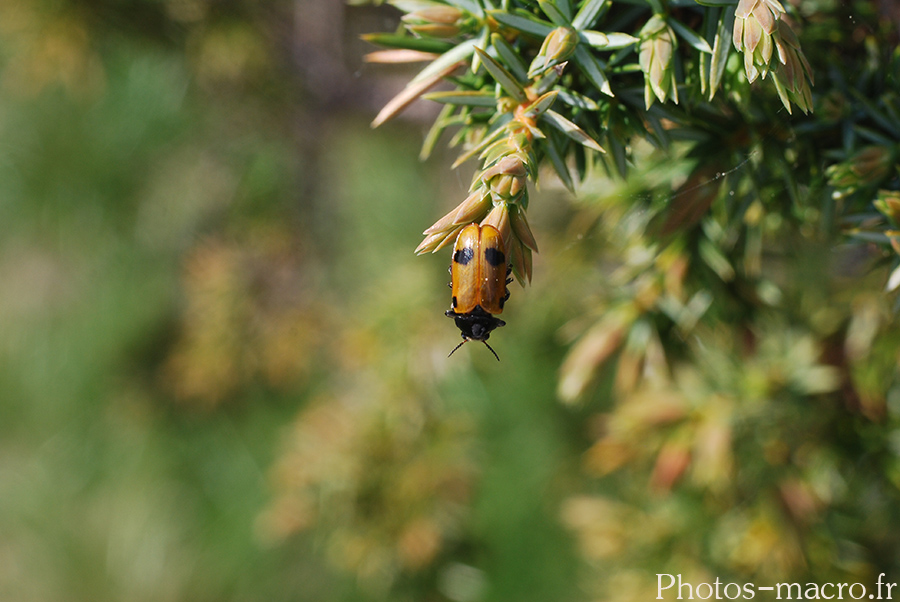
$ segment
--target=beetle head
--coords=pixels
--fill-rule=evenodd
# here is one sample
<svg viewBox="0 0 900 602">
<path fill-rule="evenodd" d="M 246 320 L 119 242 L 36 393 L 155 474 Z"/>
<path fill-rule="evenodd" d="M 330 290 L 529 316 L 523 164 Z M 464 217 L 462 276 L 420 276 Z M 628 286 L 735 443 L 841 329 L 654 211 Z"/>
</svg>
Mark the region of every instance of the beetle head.
<svg viewBox="0 0 900 602">
<path fill-rule="evenodd" d="M 476 306 L 474 310 L 466 314 L 457 314 L 450 310 L 445 313 L 449 317 L 454 318 L 456 325 L 460 330 L 463 341 L 454 348 L 448 356 L 452 354 L 464 344 L 470 340 L 474 340 L 483 342 L 499 361 L 499 358 L 494 350 L 486 342 L 493 330 L 497 328 L 506 325 L 504 321 L 497 318 L 483 310 L 480 306 Z"/>
</svg>

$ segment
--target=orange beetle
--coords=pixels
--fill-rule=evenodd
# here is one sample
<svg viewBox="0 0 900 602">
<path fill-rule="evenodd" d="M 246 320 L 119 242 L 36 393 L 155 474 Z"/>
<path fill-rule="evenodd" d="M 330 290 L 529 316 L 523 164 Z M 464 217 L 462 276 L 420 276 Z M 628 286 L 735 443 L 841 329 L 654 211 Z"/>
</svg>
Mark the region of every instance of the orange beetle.
<svg viewBox="0 0 900 602">
<path fill-rule="evenodd" d="M 471 339 L 483 342 L 499 361 L 497 354 L 487 343 L 491 331 L 506 324 L 492 314 L 502 314 L 504 305 L 509 296 L 507 285 L 511 282 L 502 236 L 495 227 L 488 225 L 482 226 L 474 223 L 465 227 L 458 236 L 455 243 L 450 270 L 452 295 L 451 309 L 444 313 L 455 320 L 456 325 L 460 330 L 463 341 L 451 351 L 449 356 Z"/>
</svg>

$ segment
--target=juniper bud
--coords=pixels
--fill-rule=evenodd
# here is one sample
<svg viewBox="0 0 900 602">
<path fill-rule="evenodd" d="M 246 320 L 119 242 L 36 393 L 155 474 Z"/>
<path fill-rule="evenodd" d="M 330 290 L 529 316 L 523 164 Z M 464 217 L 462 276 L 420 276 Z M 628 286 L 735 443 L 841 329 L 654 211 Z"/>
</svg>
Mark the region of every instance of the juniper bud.
<svg viewBox="0 0 900 602">
<path fill-rule="evenodd" d="M 884 146 L 872 145 L 860 150 L 847 160 L 830 166 L 826 171 L 829 185 L 835 188 L 832 196 L 836 199 L 842 199 L 854 193 L 858 188 L 877 185 L 887 176 L 895 160 L 895 154 L 893 150 Z"/>
<path fill-rule="evenodd" d="M 674 34 L 663 18 L 655 14 L 645 25 L 640 32 L 640 48 L 639 63 L 645 77 L 645 103 L 648 110 L 654 101 L 654 96 L 662 102 L 669 98 L 674 102 L 678 104 L 677 84 L 674 72 L 672 59 L 674 50 L 677 46 Z"/>
<path fill-rule="evenodd" d="M 789 26 L 783 21 L 779 21 L 777 29 L 778 35 L 774 38 L 780 64 L 774 71 L 776 86 L 780 97 L 787 110 L 791 112 L 790 101 L 794 102 L 805 114 L 813 110 L 810 83 L 814 80 L 811 68 L 801 49 L 796 36 Z"/>
<path fill-rule="evenodd" d="M 500 233 L 504 241 L 504 245 L 508 250 L 510 247 L 511 233 L 509 215 L 509 207 L 507 203 L 502 202 L 495 205 L 489 214 L 481 223 L 481 225 L 490 225 L 496 228 Z"/>
<path fill-rule="evenodd" d="M 410 31 L 417 34 L 440 38 L 453 37 L 460 33 L 459 22 L 465 14 L 461 10 L 451 6 L 432 6 L 409 13 L 402 17 L 405 27 Z"/>
<path fill-rule="evenodd" d="M 415 250 L 416 254 L 436 251 L 453 242 L 456 236 L 463 226 L 482 219 L 491 208 L 491 197 L 480 187 L 474 191 L 461 203 L 423 232 L 426 237 Z"/>
<path fill-rule="evenodd" d="M 741 0 L 735 12 L 735 22 L 733 32 L 733 42 L 736 49 L 744 54 L 744 63 L 746 76 L 751 83 L 761 75 L 764 79 L 768 71 L 774 48 L 773 36 L 776 32 L 777 22 L 785 10 L 777 0 Z"/>
<path fill-rule="evenodd" d="M 893 225 L 900 225 L 900 191 L 884 190 L 880 190 L 877 198 L 874 203 L 875 207 L 883 214 L 888 217 Z"/>
<path fill-rule="evenodd" d="M 575 31 L 566 27 L 558 27 L 549 33 L 544 40 L 541 49 L 531 64 L 528 76 L 532 77 L 549 68 L 565 61 L 573 54 L 578 42 L 578 37 Z"/>
<path fill-rule="evenodd" d="M 513 232 L 518 239 L 529 249 L 537 252 L 537 244 L 526 218 L 525 211 L 518 206 L 514 206 L 511 210 L 510 218 Z"/>
<path fill-rule="evenodd" d="M 492 167 L 484 171 L 480 179 L 488 185 L 495 201 L 515 202 L 522 194 L 526 187 L 527 175 L 527 169 L 521 158 L 515 155 L 507 155 L 501 159 Z"/>
</svg>

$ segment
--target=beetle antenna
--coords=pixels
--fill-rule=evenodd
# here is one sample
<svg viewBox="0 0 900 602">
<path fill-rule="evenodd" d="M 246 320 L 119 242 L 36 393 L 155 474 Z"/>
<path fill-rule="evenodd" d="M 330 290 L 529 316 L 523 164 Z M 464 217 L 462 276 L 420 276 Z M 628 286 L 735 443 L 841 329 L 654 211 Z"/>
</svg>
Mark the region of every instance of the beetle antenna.
<svg viewBox="0 0 900 602">
<path fill-rule="evenodd" d="M 490 346 L 486 341 L 482 341 L 485 345 L 493 354 L 499 363 L 500 359 L 499 356 L 497 354 Z"/>
<path fill-rule="evenodd" d="M 453 353 L 457 350 L 467 342 L 468 342 L 468 339 L 463 339 L 463 341 L 458 344 L 447 356 L 448 358 L 453 355 Z"/>
</svg>

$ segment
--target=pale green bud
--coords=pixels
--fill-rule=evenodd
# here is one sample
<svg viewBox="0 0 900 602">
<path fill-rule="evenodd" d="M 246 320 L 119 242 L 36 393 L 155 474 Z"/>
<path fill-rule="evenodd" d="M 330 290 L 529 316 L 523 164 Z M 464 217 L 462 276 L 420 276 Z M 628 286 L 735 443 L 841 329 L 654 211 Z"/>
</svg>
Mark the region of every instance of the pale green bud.
<svg viewBox="0 0 900 602">
<path fill-rule="evenodd" d="M 890 219 L 892 224 L 896 225 L 900 225 L 900 191 L 884 190 L 878 190 L 878 197 L 874 203 L 875 207 L 882 213 Z"/>
<path fill-rule="evenodd" d="M 409 31 L 421 35 L 441 38 L 452 37 L 461 33 L 459 24 L 465 13 L 459 9 L 451 6 L 430 6 L 407 14 L 402 17 L 404 24 Z"/>
<path fill-rule="evenodd" d="M 405 21 L 413 21 L 446 24 L 456 24 L 464 15 L 463 11 L 457 8 L 450 6 L 442 5 L 440 6 L 433 6 L 425 8 L 409 13 L 402 18 Z"/>
<path fill-rule="evenodd" d="M 884 146 L 872 145 L 860 150 L 847 160 L 830 166 L 826 171 L 829 185 L 836 188 L 832 196 L 838 200 L 851 194 L 861 187 L 878 185 L 890 172 L 891 167 L 895 165 L 895 150 Z"/>
<path fill-rule="evenodd" d="M 538 54 L 533 61 L 529 70 L 529 77 L 533 77 L 549 68 L 559 64 L 568 59 L 574 52 L 578 42 L 578 34 L 572 29 L 564 27 L 558 27 L 549 33 L 545 38 Z"/>
<path fill-rule="evenodd" d="M 510 201 L 514 202 L 526 188 L 527 178 L 527 169 L 521 158 L 515 155 L 507 155 L 501 159 L 493 166 L 482 173 L 481 180 L 488 185 L 495 200 Z"/>
<path fill-rule="evenodd" d="M 674 72 L 672 57 L 677 44 L 674 34 L 663 18 L 655 14 L 645 25 L 640 32 L 639 63 L 645 77 L 645 102 L 647 109 L 654 103 L 654 97 L 664 103 L 667 98 L 678 104 L 677 85 Z"/>
<path fill-rule="evenodd" d="M 751 83 L 761 76 L 765 78 L 769 70 L 775 44 L 773 37 L 776 33 L 779 21 L 784 9 L 777 0 L 741 0 L 735 12 L 735 19 L 733 33 L 733 42 L 736 49 L 743 53 L 745 72 L 748 79 Z"/>
</svg>

